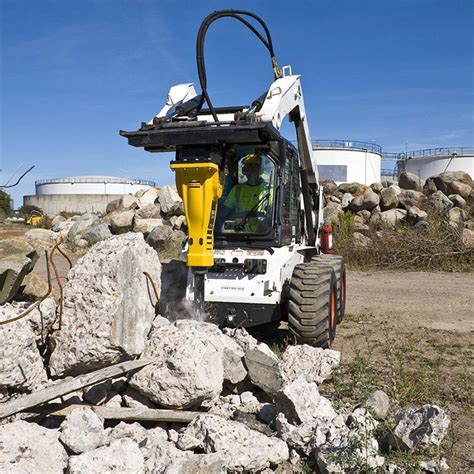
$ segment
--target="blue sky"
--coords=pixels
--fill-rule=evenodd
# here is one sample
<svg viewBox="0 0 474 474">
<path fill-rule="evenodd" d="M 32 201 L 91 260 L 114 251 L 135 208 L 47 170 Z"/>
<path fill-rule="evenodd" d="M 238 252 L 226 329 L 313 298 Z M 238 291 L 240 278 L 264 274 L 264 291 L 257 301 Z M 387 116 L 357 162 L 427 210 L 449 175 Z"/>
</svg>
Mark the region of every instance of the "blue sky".
<svg viewBox="0 0 474 474">
<path fill-rule="evenodd" d="M 177 83 L 197 81 L 195 58 L 195 37 L 201 21 L 211 11 L 224 8 L 249 9 L 262 16 L 270 28 L 280 65 L 292 64 L 294 73 L 301 74 L 312 137 L 377 141 L 386 152 L 431 147 L 474 146 L 473 115 L 473 0 L 354 0 L 274 1 L 58 0 L 0 0 L 1 72 L 0 178 L 3 183 L 21 164 L 24 169 L 33 164 L 37 167 L 21 185 L 10 192 L 19 206 L 22 194 L 33 194 L 35 179 L 91 174 L 100 174 L 149 179 L 165 184 L 174 180 L 169 168 L 169 157 L 132 148 L 118 134 L 119 129 L 133 130 L 160 110 L 170 86 Z M 247 104 L 266 89 L 272 80 L 268 56 L 261 44 L 235 20 L 225 19 L 211 26 L 207 37 L 206 50 L 209 90 L 214 105 Z"/>
</svg>

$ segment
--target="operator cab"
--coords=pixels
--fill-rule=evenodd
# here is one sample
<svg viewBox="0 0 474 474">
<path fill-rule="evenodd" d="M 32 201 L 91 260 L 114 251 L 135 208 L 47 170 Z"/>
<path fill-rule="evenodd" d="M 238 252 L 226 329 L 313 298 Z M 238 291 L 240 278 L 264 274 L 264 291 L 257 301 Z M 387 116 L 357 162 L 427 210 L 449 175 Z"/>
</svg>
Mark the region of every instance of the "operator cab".
<svg viewBox="0 0 474 474">
<path fill-rule="evenodd" d="M 219 201 L 215 229 L 215 235 L 224 237 L 239 234 L 248 234 L 265 235 L 271 231 L 272 226 L 277 165 L 268 153 L 263 150 L 253 147 L 235 147 L 228 152 L 225 162 L 224 173 L 226 177 L 222 196 Z"/>
</svg>

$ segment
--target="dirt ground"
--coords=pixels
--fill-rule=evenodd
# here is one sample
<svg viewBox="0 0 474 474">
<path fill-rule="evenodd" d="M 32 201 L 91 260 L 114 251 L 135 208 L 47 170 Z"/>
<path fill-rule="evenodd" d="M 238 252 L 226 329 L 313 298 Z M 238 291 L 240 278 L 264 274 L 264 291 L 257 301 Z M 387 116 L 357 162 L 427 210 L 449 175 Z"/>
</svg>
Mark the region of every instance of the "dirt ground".
<svg viewBox="0 0 474 474">
<path fill-rule="evenodd" d="M 356 401 L 374 388 L 381 388 L 387 391 L 396 405 L 402 406 L 435 403 L 447 410 L 452 420 L 450 432 L 439 451 L 431 454 L 446 456 L 452 472 L 474 472 L 473 367 L 474 343 L 474 273 L 374 272 L 349 271 L 347 276 L 348 298 L 345 319 L 339 327 L 333 348 L 341 351 L 343 360 L 341 377 L 342 381 L 335 381 L 335 392 L 347 390 L 348 400 Z"/>
</svg>

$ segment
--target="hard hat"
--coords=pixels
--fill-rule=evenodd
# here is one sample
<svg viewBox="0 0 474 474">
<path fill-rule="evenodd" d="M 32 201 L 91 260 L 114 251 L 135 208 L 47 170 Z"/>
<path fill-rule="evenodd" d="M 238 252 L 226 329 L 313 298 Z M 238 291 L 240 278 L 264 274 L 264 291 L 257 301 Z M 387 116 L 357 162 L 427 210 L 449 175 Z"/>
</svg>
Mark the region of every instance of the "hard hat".
<svg viewBox="0 0 474 474">
<path fill-rule="evenodd" d="M 245 156 L 244 155 L 243 161 L 242 159 L 244 165 L 251 164 L 256 164 L 260 166 L 262 161 L 261 158 L 258 154 L 254 153 L 250 153 Z"/>
</svg>

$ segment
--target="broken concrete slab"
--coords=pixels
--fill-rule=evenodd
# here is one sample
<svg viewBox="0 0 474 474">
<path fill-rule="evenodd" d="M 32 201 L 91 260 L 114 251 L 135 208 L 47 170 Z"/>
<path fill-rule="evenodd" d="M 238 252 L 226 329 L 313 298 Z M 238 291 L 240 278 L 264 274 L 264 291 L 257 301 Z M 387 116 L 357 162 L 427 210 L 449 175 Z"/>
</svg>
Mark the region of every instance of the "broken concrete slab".
<svg viewBox="0 0 474 474">
<path fill-rule="evenodd" d="M 271 394 L 275 394 L 282 388 L 284 381 L 280 368 L 280 361 L 267 345 L 263 343 L 259 343 L 254 347 L 246 351 L 244 360 L 252 383 L 259 387 L 266 392 Z"/>
<path fill-rule="evenodd" d="M 179 438 L 178 447 L 185 450 L 193 450 L 197 449 L 206 453 L 218 453 L 225 457 L 225 465 L 227 469 L 240 471 L 244 470 L 253 471 L 261 470 L 289 459 L 288 447 L 284 441 L 276 438 L 272 438 L 249 428 L 242 423 L 225 420 L 219 416 L 202 414 L 196 417 Z"/>
<path fill-rule="evenodd" d="M 340 352 L 328 349 L 313 347 L 305 344 L 303 345 L 295 345 L 287 347 L 282 357 L 281 364 L 281 370 L 286 381 L 290 382 L 299 376 L 305 374 L 311 377 L 314 382 L 319 384 L 329 377 L 335 369 L 339 366 L 341 356 Z"/>
<path fill-rule="evenodd" d="M 431 446 L 438 446 L 446 435 L 450 422 L 449 416 L 439 406 L 427 404 L 419 408 L 402 410 L 395 415 L 396 427 L 390 432 L 389 440 L 392 447 L 405 451 L 410 451 Z"/>
<path fill-rule="evenodd" d="M 10 301 L 17 293 L 22 283 L 25 276 L 33 269 L 35 264 L 39 257 L 34 248 L 28 243 L 19 239 L 12 238 L 10 239 L 4 239 L 0 240 L 0 305 Z"/>
<path fill-rule="evenodd" d="M 224 377 L 222 334 L 216 325 L 197 321 L 187 320 L 181 320 L 171 325 L 154 327 L 150 334 L 147 347 L 143 354 L 144 358 L 156 361 L 140 371 L 131 378 L 130 385 L 154 402 L 166 407 L 186 408 L 200 405 L 203 401 L 211 401 L 221 393 Z"/>
<path fill-rule="evenodd" d="M 79 455 L 70 457 L 68 467 L 68 473 L 73 474 L 96 473 L 115 472 L 140 473 L 144 471 L 144 459 L 138 444 L 130 439 L 126 438 L 122 438 L 111 442 L 109 446 L 95 449 Z"/>
<path fill-rule="evenodd" d="M 35 424 L 24 421 L 16 421 L 0 426 L 0 472 L 5 473 L 54 473 L 62 474 L 66 468 L 68 456 L 64 448 L 58 440 L 59 434 L 57 430 L 48 429 Z"/>
<path fill-rule="evenodd" d="M 47 381 L 47 375 L 44 367 L 42 358 L 36 344 L 36 336 L 26 318 L 0 326 L 0 338 L 2 342 L 2 354 L 0 358 L 0 388 L 13 389 L 16 391 L 27 392 L 37 389 L 44 385 Z M 19 313 L 10 307 L 2 309 L 0 316 L 4 320 L 9 319 L 14 315 Z"/>
<path fill-rule="evenodd" d="M 64 445 L 74 453 L 79 454 L 93 450 L 105 444 L 108 439 L 105 432 L 102 420 L 88 407 L 81 407 L 75 409 L 67 415 L 60 428 L 61 433 L 59 439 Z"/>
<path fill-rule="evenodd" d="M 283 413 L 291 424 L 297 425 L 303 423 L 312 423 L 318 420 L 332 420 L 337 414 L 328 399 L 320 395 L 317 385 L 308 375 L 301 375 L 289 383 L 285 384 L 283 388 L 276 394 L 276 403 L 277 411 Z"/>
<path fill-rule="evenodd" d="M 69 279 L 64 288 L 64 309 L 62 330 L 53 334 L 51 341 L 53 350 L 49 365 L 53 377 L 90 371 L 141 354 L 145 348 L 147 337 L 155 314 L 153 293 L 143 272 L 149 272 L 159 292 L 160 288 L 160 272 L 161 266 L 158 256 L 144 241 L 140 234 L 127 233 L 98 243 L 85 255 L 76 264 L 69 272 Z"/>
</svg>

